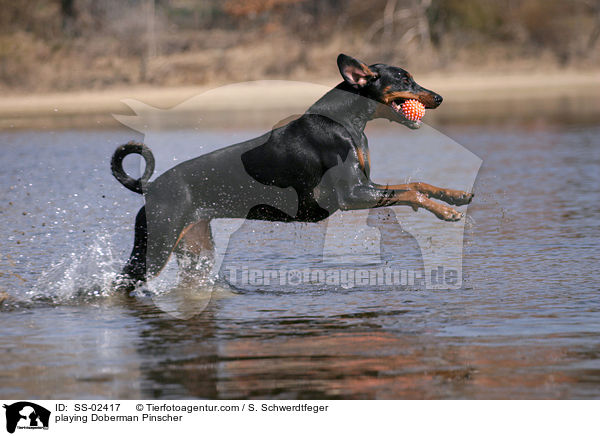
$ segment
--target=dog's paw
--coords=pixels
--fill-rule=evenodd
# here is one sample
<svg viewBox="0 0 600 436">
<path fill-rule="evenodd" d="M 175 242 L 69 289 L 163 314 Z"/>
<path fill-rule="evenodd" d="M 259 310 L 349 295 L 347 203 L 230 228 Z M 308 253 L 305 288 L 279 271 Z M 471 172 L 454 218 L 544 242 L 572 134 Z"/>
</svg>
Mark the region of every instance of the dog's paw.
<svg viewBox="0 0 600 436">
<path fill-rule="evenodd" d="M 458 206 L 469 204 L 472 200 L 474 196 L 474 193 L 468 193 L 464 191 L 460 191 L 448 190 L 445 194 L 443 200 L 450 204 Z"/>
<path fill-rule="evenodd" d="M 445 207 L 437 212 L 436 215 L 438 218 L 445 221 L 454 222 L 458 221 L 463 218 L 464 214 L 461 212 L 454 210 L 455 209 Z"/>
<path fill-rule="evenodd" d="M 139 282 L 126 275 L 120 274 L 112 281 L 112 287 L 115 292 L 123 294 L 128 294 L 135 289 Z"/>
</svg>

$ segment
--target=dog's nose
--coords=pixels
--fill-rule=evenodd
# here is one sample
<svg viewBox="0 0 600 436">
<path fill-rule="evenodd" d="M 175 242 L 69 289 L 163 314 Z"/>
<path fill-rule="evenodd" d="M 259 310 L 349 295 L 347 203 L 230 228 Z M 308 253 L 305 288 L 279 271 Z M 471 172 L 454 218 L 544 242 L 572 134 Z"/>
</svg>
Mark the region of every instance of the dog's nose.
<svg viewBox="0 0 600 436">
<path fill-rule="evenodd" d="M 438 105 L 442 104 L 443 98 L 441 95 L 437 94 L 436 94 L 434 98 L 435 103 Z"/>
</svg>

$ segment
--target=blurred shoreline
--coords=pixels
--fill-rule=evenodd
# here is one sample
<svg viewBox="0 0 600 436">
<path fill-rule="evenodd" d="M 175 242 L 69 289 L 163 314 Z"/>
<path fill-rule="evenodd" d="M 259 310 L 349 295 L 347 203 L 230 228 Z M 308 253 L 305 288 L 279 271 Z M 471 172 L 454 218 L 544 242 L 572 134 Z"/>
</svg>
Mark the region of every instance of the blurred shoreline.
<svg viewBox="0 0 600 436">
<path fill-rule="evenodd" d="M 131 109 L 122 101 L 130 99 L 161 109 L 170 109 L 193 97 L 212 90 L 217 92 L 218 98 L 208 106 L 203 106 L 201 111 L 212 113 L 216 118 L 234 112 L 240 115 L 250 112 L 287 110 L 296 113 L 304 110 L 327 90 L 339 83 L 339 79 L 333 78 L 315 83 L 278 80 L 253 81 L 226 85 L 161 87 L 139 86 L 107 89 L 103 91 L 83 91 L 22 95 L 0 96 L 0 130 L 55 127 L 60 128 L 74 127 L 83 128 L 95 127 L 104 128 L 119 125 L 111 114 L 132 114 Z M 599 105 L 595 103 L 600 95 L 600 74 L 596 72 L 586 72 L 565 70 L 546 73 L 485 74 L 479 73 L 444 75 L 438 74 L 416 76 L 418 83 L 443 95 L 446 103 L 431 115 L 431 120 L 441 119 L 446 121 L 476 115 L 478 107 L 494 103 L 499 114 L 509 110 L 516 114 L 534 111 L 533 115 L 542 111 L 560 113 L 562 101 L 569 101 L 569 110 L 579 112 L 584 116 L 596 116 L 600 111 Z M 538 104 L 544 100 L 553 100 L 552 104 Z"/>
</svg>

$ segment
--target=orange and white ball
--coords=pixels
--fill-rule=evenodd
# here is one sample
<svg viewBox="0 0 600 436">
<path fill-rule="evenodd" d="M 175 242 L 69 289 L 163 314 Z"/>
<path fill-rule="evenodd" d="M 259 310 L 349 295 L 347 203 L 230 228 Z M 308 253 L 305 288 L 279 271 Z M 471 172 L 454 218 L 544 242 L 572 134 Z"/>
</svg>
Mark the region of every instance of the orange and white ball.
<svg viewBox="0 0 600 436">
<path fill-rule="evenodd" d="M 412 100 L 407 100 L 401 105 L 402 113 L 404 117 L 411 121 L 418 121 L 424 116 L 425 112 L 425 106 L 417 100 L 411 99 Z"/>
</svg>

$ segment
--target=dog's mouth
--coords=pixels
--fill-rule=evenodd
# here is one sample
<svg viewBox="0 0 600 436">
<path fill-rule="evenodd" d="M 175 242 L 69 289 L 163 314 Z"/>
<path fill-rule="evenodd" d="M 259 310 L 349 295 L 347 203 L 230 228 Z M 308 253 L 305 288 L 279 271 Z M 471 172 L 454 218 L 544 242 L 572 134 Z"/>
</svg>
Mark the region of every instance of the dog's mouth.
<svg viewBox="0 0 600 436">
<path fill-rule="evenodd" d="M 398 118 L 399 118 L 398 122 L 412 129 L 416 129 L 420 128 L 423 123 L 419 120 L 414 121 L 407 118 L 404 114 L 402 108 L 402 104 L 408 99 L 404 98 L 399 98 L 392 101 L 389 105 L 395 113 Z"/>
</svg>

